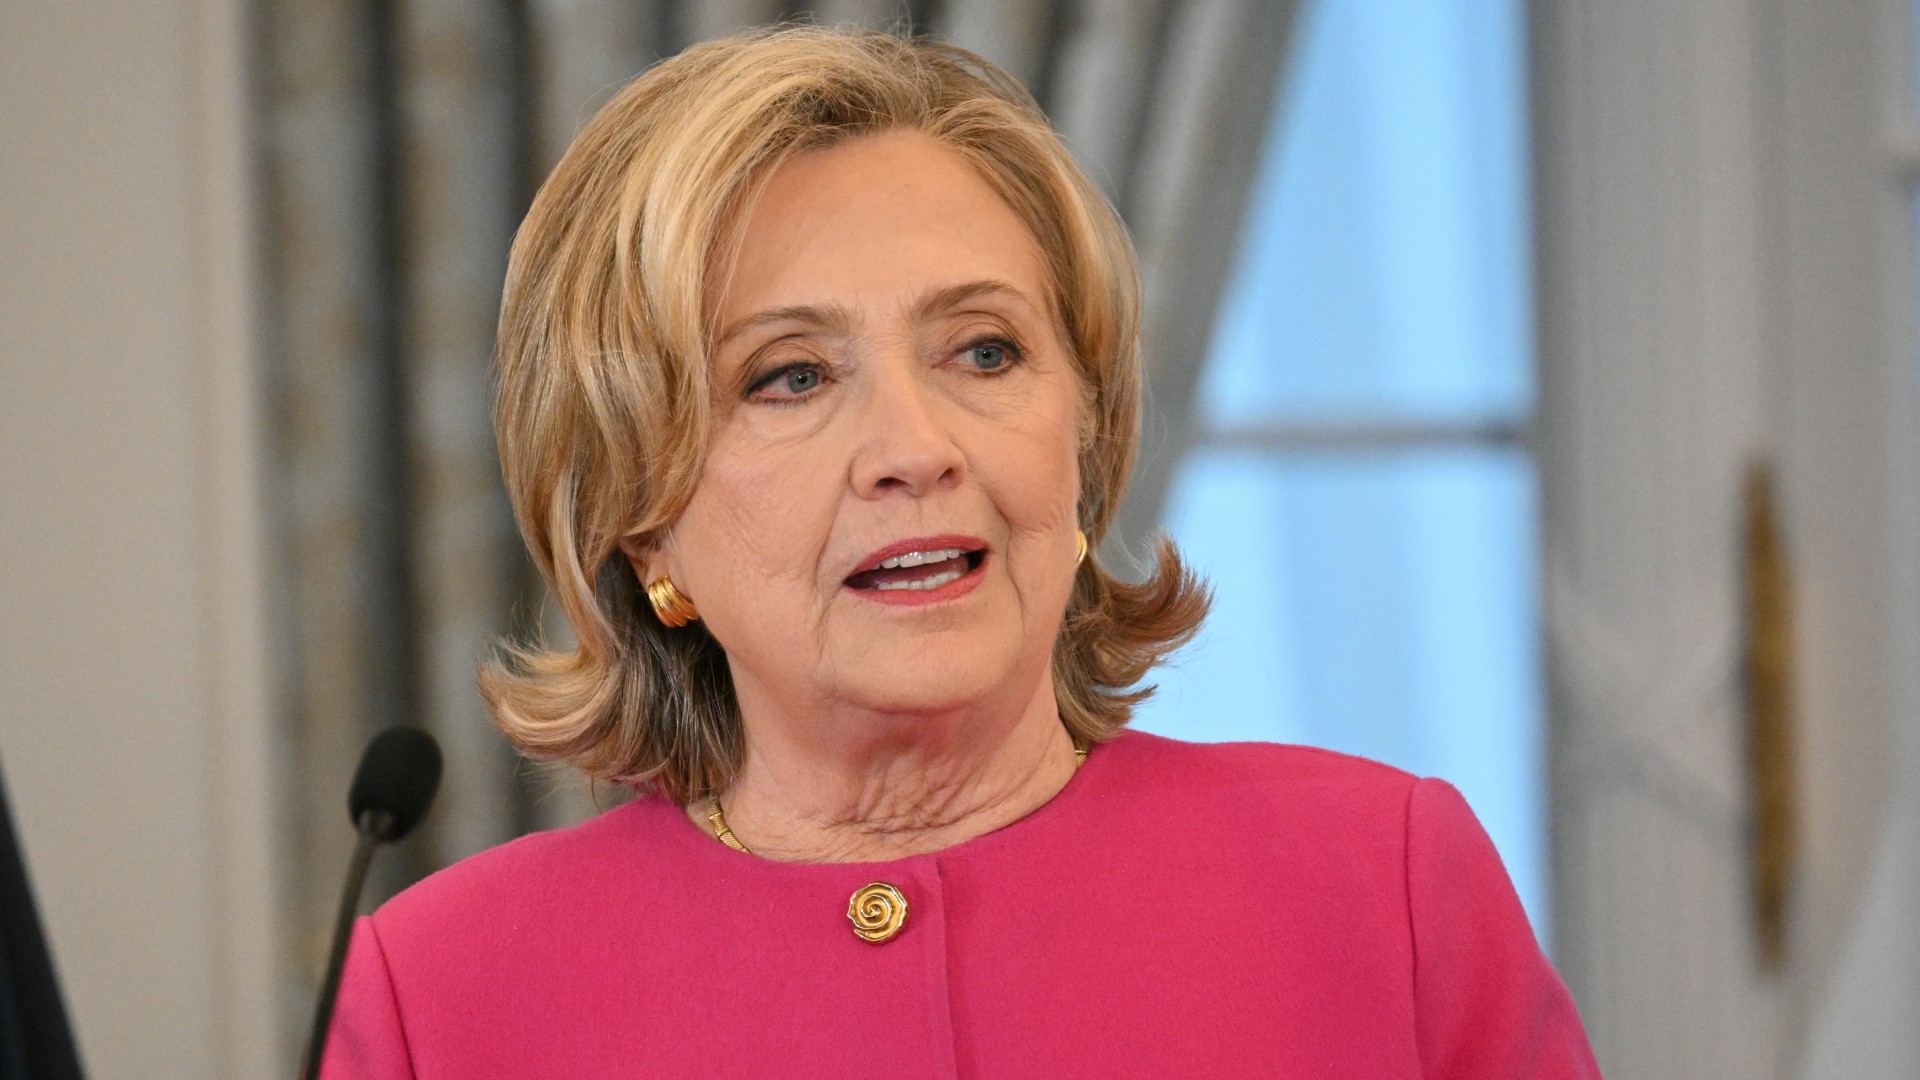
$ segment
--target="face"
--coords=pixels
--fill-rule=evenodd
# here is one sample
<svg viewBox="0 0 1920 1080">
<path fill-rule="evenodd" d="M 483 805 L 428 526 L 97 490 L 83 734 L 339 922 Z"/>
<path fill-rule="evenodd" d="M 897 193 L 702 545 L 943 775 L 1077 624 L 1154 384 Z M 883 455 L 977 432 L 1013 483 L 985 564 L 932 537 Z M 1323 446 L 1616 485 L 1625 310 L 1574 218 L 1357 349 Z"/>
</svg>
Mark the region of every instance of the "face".
<svg viewBox="0 0 1920 1080">
<path fill-rule="evenodd" d="M 986 708 L 1018 711 L 1051 687 L 1049 660 L 1075 571 L 1081 390 L 1036 244 L 1020 221 L 965 160 L 925 136 L 894 132 L 799 154 L 775 170 L 740 225 L 737 264 L 709 296 L 717 330 L 712 378 L 713 428 L 705 468 L 690 504 L 658 547 L 637 555 L 644 581 L 669 572 L 726 651 L 752 738 L 757 716 L 837 716 L 836 705 L 911 717 Z"/>
</svg>

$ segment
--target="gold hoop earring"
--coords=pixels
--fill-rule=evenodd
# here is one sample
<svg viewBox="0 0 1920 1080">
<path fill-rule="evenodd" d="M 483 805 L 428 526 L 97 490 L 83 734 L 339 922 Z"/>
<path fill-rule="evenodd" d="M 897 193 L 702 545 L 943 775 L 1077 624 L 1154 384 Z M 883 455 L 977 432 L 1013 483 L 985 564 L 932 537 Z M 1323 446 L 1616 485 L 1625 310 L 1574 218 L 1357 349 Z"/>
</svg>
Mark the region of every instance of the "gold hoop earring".
<svg viewBox="0 0 1920 1080">
<path fill-rule="evenodd" d="M 673 584 L 669 577 L 664 574 L 645 587 L 648 599 L 657 617 L 667 628 L 678 628 L 699 619 L 699 614 L 693 602 Z"/>
<path fill-rule="evenodd" d="M 1076 567 L 1085 562 L 1089 549 L 1089 540 L 1087 534 L 1082 530 L 1076 530 L 1077 551 L 1076 556 Z"/>
</svg>

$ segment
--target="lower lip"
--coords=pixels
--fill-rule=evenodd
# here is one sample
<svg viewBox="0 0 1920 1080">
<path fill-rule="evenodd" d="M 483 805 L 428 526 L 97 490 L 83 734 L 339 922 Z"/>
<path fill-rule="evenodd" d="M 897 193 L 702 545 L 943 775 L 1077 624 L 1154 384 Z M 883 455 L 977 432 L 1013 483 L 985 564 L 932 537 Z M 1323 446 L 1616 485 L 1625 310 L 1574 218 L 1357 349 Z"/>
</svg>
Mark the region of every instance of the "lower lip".
<svg viewBox="0 0 1920 1080">
<path fill-rule="evenodd" d="M 848 591 L 861 598 L 885 605 L 907 607 L 922 606 L 955 600 L 973 591 L 983 581 L 987 560 L 983 555 L 981 562 L 957 579 L 935 589 L 860 589 L 848 587 Z"/>
</svg>

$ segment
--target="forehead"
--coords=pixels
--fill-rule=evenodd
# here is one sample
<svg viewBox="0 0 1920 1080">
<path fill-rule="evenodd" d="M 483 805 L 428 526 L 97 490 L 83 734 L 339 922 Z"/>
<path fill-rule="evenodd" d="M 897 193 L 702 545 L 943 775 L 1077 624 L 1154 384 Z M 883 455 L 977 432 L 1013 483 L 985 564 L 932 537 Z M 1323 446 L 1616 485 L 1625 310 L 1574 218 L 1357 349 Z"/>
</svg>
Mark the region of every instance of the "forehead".
<svg viewBox="0 0 1920 1080">
<path fill-rule="evenodd" d="M 900 304 L 926 292 L 967 282 L 989 280 L 1010 283 L 1036 310 L 1048 309 L 1047 279 L 1038 246 L 1020 218 L 964 156 L 919 133 L 896 132 L 854 139 L 794 155 L 772 172 L 738 223 L 737 250 L 730 277 L 719 285 L 714 311 L 719 327 L 768 308 L 832 304 L 858 309 Z"/>
</svg>

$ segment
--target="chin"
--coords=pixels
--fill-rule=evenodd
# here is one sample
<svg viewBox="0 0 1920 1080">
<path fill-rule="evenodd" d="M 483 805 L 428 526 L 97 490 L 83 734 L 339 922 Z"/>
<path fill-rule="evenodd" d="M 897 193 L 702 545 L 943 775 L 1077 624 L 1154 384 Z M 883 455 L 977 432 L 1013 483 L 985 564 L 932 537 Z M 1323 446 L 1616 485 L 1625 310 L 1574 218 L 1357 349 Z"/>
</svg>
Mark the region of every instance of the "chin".
<svg viewBox="0 0 1920 1080">
<path fill-rule="evenodd" d="M 859 662 L 859 678 L 842 687 L 841 696 L 877 711 L 926 715 L 963 709 L 1004 692 L 1017 673 L 1017 666 L 1006 657 L 965 657 L 944 650 L 932 655 L 917 649 L 911 657 L 890 656 L 883 648 Z"/>
<path fill-rule="evenodd" d="M 844 696 L 878 712 L 911 715 L 933 715 L 964 709 L 991 696 L 999 686 L 990 680 L 941 679 L 916 681 L 904 675 L 899 679 L 848 688 Z"/>
</svg>

